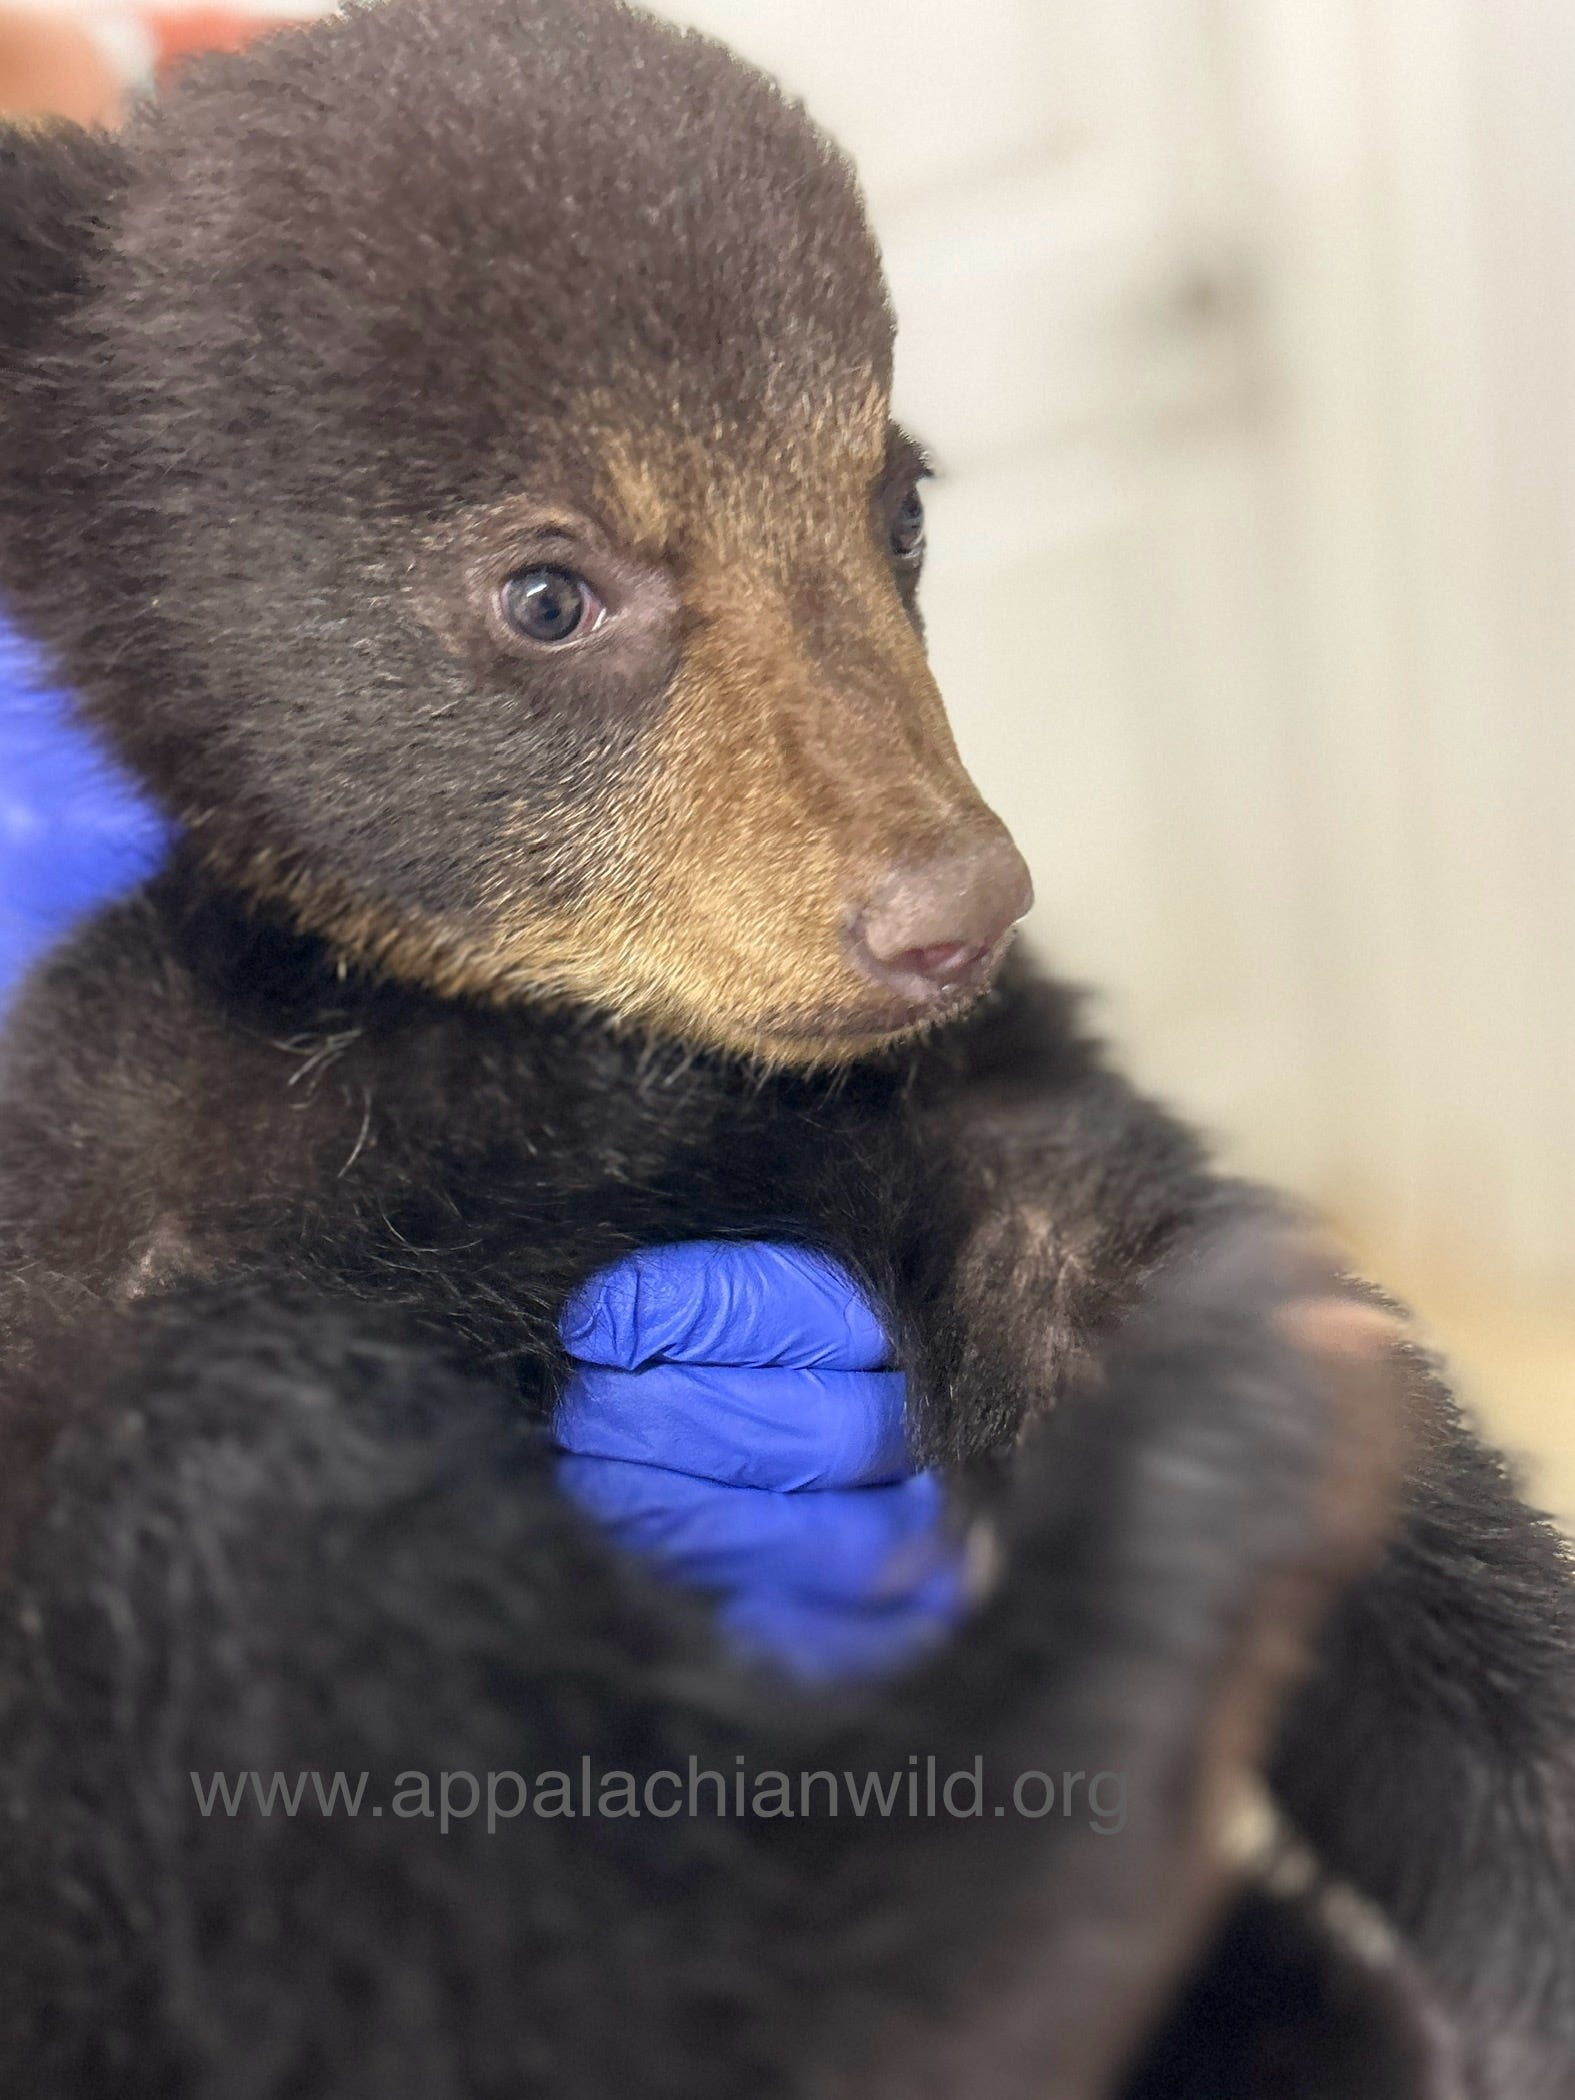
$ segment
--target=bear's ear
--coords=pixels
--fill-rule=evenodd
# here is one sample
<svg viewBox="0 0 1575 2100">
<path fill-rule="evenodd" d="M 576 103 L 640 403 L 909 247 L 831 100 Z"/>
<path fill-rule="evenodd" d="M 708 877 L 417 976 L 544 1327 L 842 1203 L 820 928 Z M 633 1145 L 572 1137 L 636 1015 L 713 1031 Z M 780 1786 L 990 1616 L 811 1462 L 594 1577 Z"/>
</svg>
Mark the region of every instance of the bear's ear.
<svg viewBox="0 0 1575 2100">
<path fill-rule="evenodd" d="M 129 164 L 124 150 L 110 135 L 62 123 L 37 128 L 0 125 L 0 376 L 17 366 L 45 339 L 52 325 L 88 290 L 109 217 L 127 179 Z"/>
</svg>

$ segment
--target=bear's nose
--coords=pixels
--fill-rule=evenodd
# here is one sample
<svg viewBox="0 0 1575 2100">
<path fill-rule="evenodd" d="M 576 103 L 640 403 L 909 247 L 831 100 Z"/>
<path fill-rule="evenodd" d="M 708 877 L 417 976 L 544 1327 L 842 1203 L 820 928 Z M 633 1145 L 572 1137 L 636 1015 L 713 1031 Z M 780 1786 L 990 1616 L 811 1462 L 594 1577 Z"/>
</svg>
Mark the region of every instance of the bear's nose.
<svg viewBox="0 0 1575 2100">
<path fill-rule="evenodd" d="M 885 877 L 864 906 L 850 917 L 846 941 L 852 961 L 873 981 L 918 1004 L 932 1003 L 941 995 L 983 975 L 1010 927 L 1028 911 L 1034 898 L 1027 868 L 1011 840 L 1001 835 L 969 849 L 898 867 Z"/>
</svg>

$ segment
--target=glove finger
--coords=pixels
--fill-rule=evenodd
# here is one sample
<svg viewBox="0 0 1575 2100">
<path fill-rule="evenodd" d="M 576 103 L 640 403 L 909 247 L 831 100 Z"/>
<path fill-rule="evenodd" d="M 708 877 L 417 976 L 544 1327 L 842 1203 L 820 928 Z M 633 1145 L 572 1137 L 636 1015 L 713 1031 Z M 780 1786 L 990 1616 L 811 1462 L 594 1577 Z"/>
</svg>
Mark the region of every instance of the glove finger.
<svg viewBox="0 0 1575 2100">
<path fill-rule="evenodd" d="M 596 1272 L 570 1296 L 560 1320 L 560 1337 L 577 1360 L 633 1371 L 663 1359 L 688 1363 L 872 1370 L 888 1367 L 892 1353 L 881 1317 L 855 1280 L 839 1264 L 809 1248 L 764 1241 L 690 1241 L 639 1249 Z"/>
<path fill-rule="evenodd" d="M 560 1448 L 585 1456 L 636 1461 L 728 1485 L 781 1492 L 860 1487 L 902 1479 L 914 1470 L 905 1432 L 905 1379 L 900 1372 L 726 1368 L 684 1364 L 658 1364 L 636 1371 L 583 1367 L 570 1380 L 553 1419 L 553 1435 Z"/>
<path fill-rule="evenodd" d="M 943 1493 L 935 1476 L 924 1474 L 891 1486 L 797 1496 L 726 1486 L 638 1463 L 571 1456 L 558 1461 L 561 1488 L 624 1549 L 644 1559 L 667 1580 L 721 1595 L 774 1588 L 834 1602 L 893 1601 L 922 1591 L 959 1552 L 946 1527 Z"/>
</svg>

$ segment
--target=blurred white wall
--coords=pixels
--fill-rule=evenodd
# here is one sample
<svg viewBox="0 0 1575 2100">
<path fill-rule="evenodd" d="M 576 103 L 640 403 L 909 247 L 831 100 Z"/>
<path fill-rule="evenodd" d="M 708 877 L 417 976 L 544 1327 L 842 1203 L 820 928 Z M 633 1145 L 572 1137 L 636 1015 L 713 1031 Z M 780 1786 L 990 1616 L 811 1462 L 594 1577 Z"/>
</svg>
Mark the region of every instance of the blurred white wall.
<svg viewBox="0 0 1575 2100">
<path fill-rule="evenodd" d="M 901 317 L 899 408 L 940 458 L 926 603 L 935 658 L 967 758 L 1034 864 L 1039 943 L 1105 994 L 1104 1014 L 1139 1072 L 1219 1131 L 1236 1160 L 1310 1192 L 1400 1262 L 1568 1294 L 1575 1270 L 1575 11 L 1563 0 L 731 0 L 670 0 L 664 11 L 713 29 L 784 77 L 857 154 L 882 233 Z"/>
</svg>

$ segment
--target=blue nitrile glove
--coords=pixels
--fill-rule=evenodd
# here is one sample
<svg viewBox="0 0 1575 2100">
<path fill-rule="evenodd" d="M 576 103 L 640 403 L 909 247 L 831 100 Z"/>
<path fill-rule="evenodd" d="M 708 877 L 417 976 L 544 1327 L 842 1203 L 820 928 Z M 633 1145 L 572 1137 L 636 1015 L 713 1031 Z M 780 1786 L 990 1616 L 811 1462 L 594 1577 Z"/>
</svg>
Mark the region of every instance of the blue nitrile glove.
<svg viewBox="0 0 1575 2100">
<path fill-rule="evenodd" d="M 157 864 L 168 828 L 142 797 L 102 757 L 85 732 L 72 722 L 59 695 L 47 690 L 36 654 L 0 619 L 0 1007 L 25 969 L 78 915 L 134 887 Z"/>
<path fill-rule="evenodd" d="M 614 1539 L 676 1583 L 714 1596 L 722 1623 L 743 1648 L 809 1679 L 876 1674 L 902 1664 L 954 1624 L 965 1604 L 961 1559 L 936 1478 L 914 1470 L 904 1425 L 905 1386 L 879 1318 L 847 1272 L 817 1253 L 777 1243 L 696 1241 L 644 1249 L 598 1272 L 570 1300 L 560 1325 L 576 1367 L 553 1423 L 564 1488 Z"/>
</svg>

